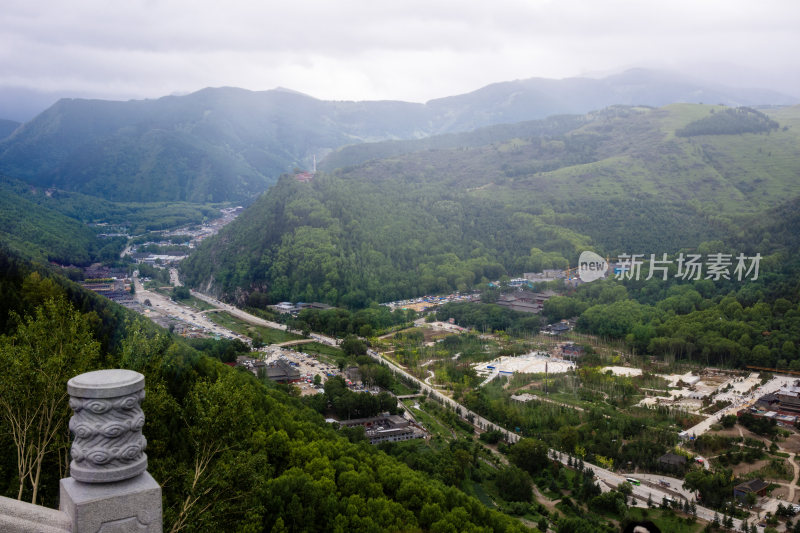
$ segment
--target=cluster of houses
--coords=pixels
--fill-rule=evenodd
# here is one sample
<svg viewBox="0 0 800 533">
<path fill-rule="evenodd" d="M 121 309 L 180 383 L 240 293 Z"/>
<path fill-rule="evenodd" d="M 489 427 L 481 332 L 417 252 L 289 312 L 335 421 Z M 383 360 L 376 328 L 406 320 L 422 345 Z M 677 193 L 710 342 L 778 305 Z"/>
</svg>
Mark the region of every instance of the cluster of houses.
<svg viewBox="0 0 800 533">
<path fill-rule="evenodd" d="M 741 410 L 736 414 L 740 415 L 746 412 L 753 416 L 765 418 L 773 420 L 779 425 L 786 427 L 794 427 L 797 423 L 800 416 L 800 379 L 792 385 L 786 386 L 778 390 L 774 393 L 764 395 L 757 400 L 754 406 Z"/>
<path fill-rule="evenodd" d="M 575 320 L 562 320 L 562 321 L 549 324 L 540 329 L 540 333 L 546 335 L 557 336 L 568 332 L 575 328 Z"/>
<path fill-rule="evenodd" d="M 135 311 L 141 313 L 143 309 L 130 290 L 131 282 L 125 274 L 120 274 L 120 277 L 101 278 L 87 279 L 80 283 L 82 287 L 105 297 L 117 303 Z"/>
<path fill-rule="evenodd" d="M 752 494 L 758 497 L 766 496 L 770 484 L 762 479 L 756 478 L 735 485 L 733 489 L 733 494 L 736 499 L 743 503 L 747 503 L 748 494 Z M 668 473 L 683 474 L 689 464 L 686 456 L 669 452 L 659 457 L 657 461 L 658 465 L 661 470 Z"/>
<path fill-rule="evenodd" d="M 424 296 L 416 298 L 394 301 L 381 304 L 386 306 L 393 310 L 398 309 L 409 309 L 418 312 L 424 312 L 445 304 L 451 302 L 480 301 L 480 294 L 477 292 L 469 292 L 465 293 L 455 292 L 445 296 Z"/>
<path fill-rule="evenodd" d="M 384 413 L 384 414 L 374 417 L 347 420 L 338 422 L 341 426 L 350 427 L 361 426 L 365 428 L 365 436 L 373 445 L 385 442 L 396 442 L 425 437 L 425 432 L 414 424 L 401 416 Z"/>
<path fill-rule="evenodd" d="M 303 171 L 295 173 L 294 177 L 298 182 L 305 183 L 312 181 L 314 176 L 314 172 Z"/>
<path fill-rule="evenodd" d="M 496 303 L 497 305 L 521 312 L 533 313 L 537 314 L 542 311 L 544 303 L 551 297 L 557 293 L 549 290 L 542 292 L 534 292 L 526 290 L 519 290 L 514 292 L 501 294 Z"/>
<path fill-rule="evenodd" d="M 301 381 L 301 373 L 293 364 L 283 359 L 279 359 L 275 361 L 268 363 L 262 360 L 252 358 L 245 356 L 238 356 L 235 365 L 244 367 L 250 370 L 256 375 L 264 375 L 271 380 L 280 383 L 295 383 Z"/>
<path fill-rule="evenodd" d="M 299 302 L 295 304 L 291 302 L 281 302 L 270 307 L 279 313 L 296 315 L 301 311 L 305 309 L 315 309 L 322 310 L 331 309 L 333 306 L 318 302 L 309 302 L 311 303 Z"/>
<path fill-rule="evenodd" d="M 562 358 L 570 360 L 576 360 L 584 355 L 585 351 L 585 346 L 574 343 L 564 343 L 560 348 Z"/>
</svg>

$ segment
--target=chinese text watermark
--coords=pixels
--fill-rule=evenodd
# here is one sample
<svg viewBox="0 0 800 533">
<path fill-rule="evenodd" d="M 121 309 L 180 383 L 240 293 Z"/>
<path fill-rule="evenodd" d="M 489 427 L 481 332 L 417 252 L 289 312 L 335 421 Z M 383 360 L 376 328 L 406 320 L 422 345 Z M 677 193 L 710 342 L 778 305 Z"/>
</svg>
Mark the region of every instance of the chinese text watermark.
<svg viewBox="0 0 800 533">
<path fill-rule="evenodd" d="M 676 257 L 668 259 L 668 254 L 664 253 L 659 258 L 654 254 L 631 254 L 620 254 L 613 264 L 594 252 L 584 251 L 579 258 L 578 274 L 581 281 L 588 282 L 605 277 L 607 273 L 621 280 L 641 280 L 678 278 L 684 280 L 696 280 L 705 279 L 716 281 L 723 279 L 742 281 L 747 279 L 754 281 L 758 279 L 761 254 L 757 253 L 753 256 L 746 256 L 743 252 L 737 255 L 722 253 L 697 254 L 681 253 Z M 674 264 L 676 268 L 669 271 Z"/>
</svg>

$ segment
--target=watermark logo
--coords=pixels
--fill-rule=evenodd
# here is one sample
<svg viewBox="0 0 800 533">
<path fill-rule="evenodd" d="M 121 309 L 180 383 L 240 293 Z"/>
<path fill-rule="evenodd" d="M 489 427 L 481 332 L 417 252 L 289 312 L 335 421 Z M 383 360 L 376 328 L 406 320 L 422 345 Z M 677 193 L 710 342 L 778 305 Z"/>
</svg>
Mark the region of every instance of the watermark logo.
<svg viewBox="0 0 800 533">
<path fill-rule="evenodd" d="M 583 251 L 579 257 L 578 274 L 581 281 L 589 282 L 606 277 L 607 273 L 620 280 L 649 280 L 655 278 L 666 280 L 671 277 L 686 280 L 737 280 L 758 280 L 761 257 L 760 252 L 751 257 L 741 253 L 737 255 L 721 253 L 710 253 L 704 257 L 700 254 L 680 254 L 671 260 L 665 252 L 659 256 L 649 253 L 649 261 L 646 254 L 621 254 L 609 265 L 608 261 L 592 251 Z"/>
<path fill-rule="evenodd" d="M 604 277 L 608 271 L 608 262 L 602 257 L 596 253 L 589 251 L 583 251 L 579 257 L 578 270 L 578 275 L 582 282 L 590 282 Z"/>
</svg>

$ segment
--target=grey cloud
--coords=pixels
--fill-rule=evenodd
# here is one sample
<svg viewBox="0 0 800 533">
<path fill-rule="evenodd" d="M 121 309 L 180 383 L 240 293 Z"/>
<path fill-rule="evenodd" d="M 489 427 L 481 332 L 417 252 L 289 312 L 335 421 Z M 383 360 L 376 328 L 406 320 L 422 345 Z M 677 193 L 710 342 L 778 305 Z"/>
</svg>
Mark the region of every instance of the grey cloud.
<svg viewBox="0 0 800 533">
<path fill-rule="evenodd" d="M 369 99 L 390 98 L 420 101 L 474 89 L 489 82 L 518 78 L 575 76 L 587 71 L 608 71 L 624 66 L 667 65 L 677 70 L 699 64 L 734 65 L 739 72 L 769 71 L 753 78 L 783 91 L 798 78 L 799 68 L 793 56 L 799 45 L 800 4 L 782 0 L 706 0 L 637 0 L 498 0 L 486 2 L 411 0 L 404 2 L 357 0 L 277 2 L 182 0 L 108 2 L 96 0 L 38 1 L 6 0 L 0 20 L 0 87 L 24 87 L 48 91 L 68 91 L 119 98 L 148 97 L 195 90 L 207 86 L 234 85 L 257 90 L 281 85 L 323 98 Z M 729 70 L 719 68 L 718 76 L 735 79 Z M 781 70 L 782 76 L 768 75 Z"/>
</svg>

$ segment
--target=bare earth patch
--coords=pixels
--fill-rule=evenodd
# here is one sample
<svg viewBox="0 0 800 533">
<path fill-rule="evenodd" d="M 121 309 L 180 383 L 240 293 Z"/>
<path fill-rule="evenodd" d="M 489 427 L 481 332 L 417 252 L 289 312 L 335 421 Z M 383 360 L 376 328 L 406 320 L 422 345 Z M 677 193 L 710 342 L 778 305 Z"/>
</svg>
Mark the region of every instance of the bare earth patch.
<svg viewBox="0 0 800 533">
<path fill-rule="evenodd" d="M 733 471 L 734 475 L 739 476 L 749 473 L 764 467 L 769 464 L 769 459 L 761 459 L 763 460 L 758 460 L 751 464 L 744 462 L 740 463 L 733 467 Z"/>
<path fill-rule="evenodd" d="M 791 453 L 800 453 L 800 435 L 794 434 L 778 444 L 785 451 Z"/>
<path fill-rule="evenodd" d="M 770 494 L 771 497 L 784 501 L 785 501 L 789 492 L 788 487 L 783 486 L 779 486 L 772 490 Z"/>
</svg>

